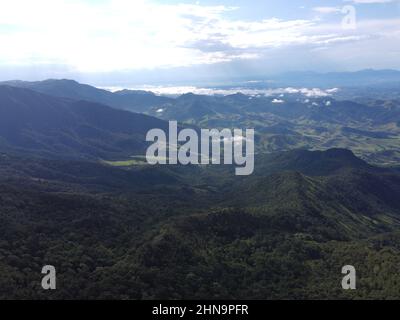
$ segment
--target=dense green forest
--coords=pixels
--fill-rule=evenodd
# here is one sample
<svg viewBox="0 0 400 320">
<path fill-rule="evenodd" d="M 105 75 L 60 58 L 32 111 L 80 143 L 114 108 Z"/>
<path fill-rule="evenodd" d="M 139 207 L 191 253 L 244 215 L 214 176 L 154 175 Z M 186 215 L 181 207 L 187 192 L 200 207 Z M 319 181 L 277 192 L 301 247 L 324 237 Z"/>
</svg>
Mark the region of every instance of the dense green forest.
<svg viewBox="0 0 400 320">
<path fill-rule="evenodd" d="M 312 107 L 297 96 L 278 106 L 268 97 L 253 98 L 240 94 L 222 97 L 206 97 L 189 94 L 173 99 L 142 92 L 125 91 L 113 94 L 66 80 L 30 84 L 18 82 L 0 86 L 0 299 L 373 299 L 400 299 L 399 256 L 400 240 L 400 176 L 397 158 L 399 109 L 392 103 L 375 105 L 371 100 L 363 104 L 314 98 Z M 167 129 L 169 117 L 175 117 L 178 110 L 182 127 L 254 127 L 257 131 L 255 172 L 249 176 L 236 176 L 233 166 L 150 166 L 139 159 L 146 149 L 145 136 L 150 128 Z M 167 104 L 161 119 L 112 108 L 100 103 L 109 103 L 122 109 L 133 103 L 150 114 L 157 104 Z M 345 264 L 355 266 L 357 273 L 357 290 L 342 290 L 342 268 Z M 57 290 L 45 291 L 41 285 L 44 265 L 53 265 L 57 272 Z M 358 157 L 346 148 L 332 148 L 339 146 L 352 147 Z"/>
<path fill-rule="evenodd" d="M 237 180 L 230 167 L 157 167 L 149 169 L 144 166 L 120 168 L 94 163 L 22 158 L 3 154 L 0 161 L 0 271 L 0 299 L 37 299 L 255 299 L 400 298 L 399 262 L 400 224 L 400 175 L 391 170 L 372 167 L 353 156 L 351 152 L 337 149 L 326 152 L 293 151 L 285 154 L 275 154 L 258 159 L 257 174 Z M 41 288 L 41 268 L 48 263 L 57 268 L 57 290 L 47 292 Z M 357 268 L 357 291 L 344 291 L 341 287 L 341 267 L 348 264 Z M 314 158 L 319 164 L 319 169 L 311 173 L 309 164 Z M 159 183 L 149 183 L 156 173 Z"/>
</svg>

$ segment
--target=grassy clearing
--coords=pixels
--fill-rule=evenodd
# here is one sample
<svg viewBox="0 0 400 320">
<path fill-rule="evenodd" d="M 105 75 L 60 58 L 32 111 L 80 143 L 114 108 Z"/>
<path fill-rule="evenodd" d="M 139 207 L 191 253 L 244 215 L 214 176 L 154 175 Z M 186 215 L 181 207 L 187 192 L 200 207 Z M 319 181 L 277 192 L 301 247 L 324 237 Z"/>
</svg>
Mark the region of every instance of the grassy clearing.
<svg viewBox="0 0 400 320">
<path fill-rule="evenodd" d="M 145 165 L 149 165 L 147 161 L 147 160 L 146 156 L 132 156 L 131 158 L 127 160 L 113 161 L 104 161 L 102 162 L 112 166 L 119 167 L 141 166 Z M 151 160 L 154 158 L 150 157 L 149 160 Z"/>
</svg>

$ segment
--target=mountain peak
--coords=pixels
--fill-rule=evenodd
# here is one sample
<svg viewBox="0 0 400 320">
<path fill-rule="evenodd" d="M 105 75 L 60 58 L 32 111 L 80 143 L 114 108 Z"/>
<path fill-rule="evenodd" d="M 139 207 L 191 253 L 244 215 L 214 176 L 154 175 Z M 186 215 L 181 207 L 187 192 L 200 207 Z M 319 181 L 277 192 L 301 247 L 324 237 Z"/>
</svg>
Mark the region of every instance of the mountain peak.
<svg viewBox="0 0 400 320">
<path fill-rule="evenodd" d="M 321 176 L 330 175 L 344 169 L 369 169 L 370 165 L 365 162 L 354 155 L 352 151 L 345 149 L 336 148 L 323 151 L 310 151 L 301 149 L 261 156 L 258 160 L 259 162 L 259 169 L 267 174 L 280 171 L 297 171 L 310 176 Z"/>
</svg>

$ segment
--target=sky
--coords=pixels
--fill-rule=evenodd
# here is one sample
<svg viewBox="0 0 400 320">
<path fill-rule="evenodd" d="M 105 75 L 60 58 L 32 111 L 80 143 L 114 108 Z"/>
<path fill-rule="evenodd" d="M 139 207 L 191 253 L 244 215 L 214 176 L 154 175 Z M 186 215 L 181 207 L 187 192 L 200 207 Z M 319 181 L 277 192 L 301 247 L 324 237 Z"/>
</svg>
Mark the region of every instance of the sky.
<svg viewBox="0 0 400 320">
<path fill-rule="evenodd" d="M 111 86 L 115 85 L 165 83 L 193 83 L 197 81 L 219 82 L 239 78 L 269 77 L 275 74 L 293 71 L 352 71 L 369 68 L 380 69 L 400 69 L 400 0 L 274 0 L 198 1 L 172 0 L 0 0 L 0 80 L 20 79 L 25 80 L 40 80 L 46 78 L 72 78 L 94 84 Z"/>
</svg>

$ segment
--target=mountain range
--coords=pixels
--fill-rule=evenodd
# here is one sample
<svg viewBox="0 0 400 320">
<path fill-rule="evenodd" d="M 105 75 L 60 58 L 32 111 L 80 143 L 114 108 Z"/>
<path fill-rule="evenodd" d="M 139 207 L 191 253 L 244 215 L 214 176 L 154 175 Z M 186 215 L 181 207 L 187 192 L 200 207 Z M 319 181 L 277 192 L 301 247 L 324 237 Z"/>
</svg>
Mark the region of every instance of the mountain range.
<svg viewBox="0 0 400 320">
<path fill-rule="evenodd" d="M 267 96 L 244 95 L 210 96 L 187 94 L 174 98 L 157 96 L 150 93 L 125 91 L 114 93 L 65 80 L 51 80 L 37 83 L 9 82 L 0 86 L 0 299 L 374 299 L 400 298 L 398 266 L 400 262 L 400 173 L 397 160 L 399 109 L 395 101 L 347 101 L 335 99 L 331 96 L 310 97 L 303 94 Z M 179 120 L 183 126 L 212 127 L 255 127 L 257 150 L 254 175 L 237 177 L 231 165 L 210 166 L 149 165 L 132 157 L 144 155 L 146 131 L 153 128 L 166 129 L 170 119 Z M 40 285 L 41 269 L 46 263 L 57 267 L 57 291 L 43 291 Z M 357 270 L 357 291 L 341 290 L 341 267 L 352 264 Z M 137 110 L 148 114 L 141 114 L 121 109 Z"/>
<path fill-rule="evenodd" d="M 167 130 L 169 124 L 161 120 L 144 115 L 116 109 L 94 102 L 55 97 L 35 92 L 35 91 L 7 86 L 0 86 L 0 149 L 21 153 L 31 153 L 49 157 L 68 158 L 115 159 L 126 158 L 136 154 L 144 154 L 147 147 L 145 140 L 146 133 L 151 129 L 156 128 Z"/>
<path fill-rule="evenodd" d="M 330 72 L 326 73 L 310 72 L 290 72 L 276 76 L 276 82 L 287 85 L 292 86 L 320 87 L 324 88 L 335 87 L 363 87 L 373 86 L 371 87 L 388 86 L 395 87 L 399 85 L 400 81 L 400 71 L 391 69 L 383 70 L 367 69 L 353 72 Z"/>
<path fill-rule="evenodd" d="M 57 97 L 73 99 L 74 100 L 82 100 L 94 102 L 121 109 L 124 109 L 136 112 L 143 112 L 150 108 L 158 105 L 162 105 L 171 101 L 169 98 L 157 96 L 151 92 L 135 90 L 123 90 L 112 93 L 112 92 L 94 87 L 89 85 L 81 84 L 73 80 L 61 79 L 63 80 L 52 79 L 36 82 L 16 81 L 12 81 L 0 82 L 0 85 L 5 85 L 15 87 L 29 89 L 44 94 Z"/>
<path fill-rule="evenodd" d="M 392 170 L 372 167 L 345 150 L 334 149 L 326 152 L 292 151 L 258 159 L 259 169 L 253 176 L 237 179 L 230 168 L 182 167 L 143 167 L 117 168 L 97 163 L 24 158 L 3 154 L 0 158 L 0 215 L 2 239 L 0 243 L 1 298 L 34 299 L 252 299 L 376 298 L 399 297 L 395 284 L 399 276 L 394 270 L 398 264 L 400 209 L 397 199 L 400 195 L 400 175 Z M 58 290 L 46 294 L 36 282 L 34 270 L 40 270 L 43 260 L 58 267 Z M 359 271 L 358 290 L 350 292 L 340 290 L 341 267 L 350 263 Z M 319 168 L 313 171 L 313 163 Z M 374 287 L 369 286 L 373 278 Z"/>
</svg>

